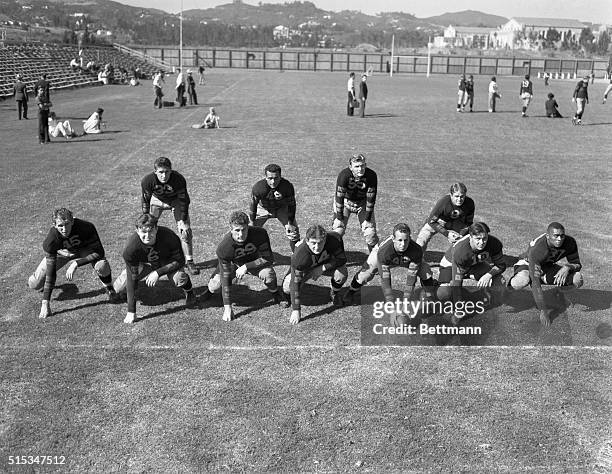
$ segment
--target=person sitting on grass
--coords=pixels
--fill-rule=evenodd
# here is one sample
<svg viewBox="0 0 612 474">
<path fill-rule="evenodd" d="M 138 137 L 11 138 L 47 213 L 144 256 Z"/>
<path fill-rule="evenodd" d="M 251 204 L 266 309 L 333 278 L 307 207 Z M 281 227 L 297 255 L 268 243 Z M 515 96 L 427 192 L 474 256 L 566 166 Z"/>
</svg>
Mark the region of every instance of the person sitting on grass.
<svg viewBox="0 0 612 474">
<path fill-rule="evenodd" d="M 210 107 L 208 115 L 205 118 L 204 122 L 200 124 L 193 124 L 191 128 L 198 129 L 207 129 L 220 128 L 220 117 L 217 115 L 214 107 Z"/>
<path fill-rule="evenodd" d="M 67 139 L 67 140 L 77 136 L 77 133 L 73 129 L 69 121 L 68 120 L 62 121 L 58 119 L 55 112 L 51 112 L 48 119 L 49 135 L 55 138 L 61 135 Z"/>
<path fill-rule="evenodd" d="M 554 93 L 548 93 L 548 99 L 545 103 L 546 113 L 547 117 L 552 118 L 563 118 L 558 109 L 558 104 L 554 98 Z"/>
<path fill-rule="evenodd" d="M 102 133 L 102 127 L 106 124 L 102 120 L 102 115 L 104 111 L 102 108 L 98 108 L 83 124 L 84 134 L 98 134 Z"/>
</svg>

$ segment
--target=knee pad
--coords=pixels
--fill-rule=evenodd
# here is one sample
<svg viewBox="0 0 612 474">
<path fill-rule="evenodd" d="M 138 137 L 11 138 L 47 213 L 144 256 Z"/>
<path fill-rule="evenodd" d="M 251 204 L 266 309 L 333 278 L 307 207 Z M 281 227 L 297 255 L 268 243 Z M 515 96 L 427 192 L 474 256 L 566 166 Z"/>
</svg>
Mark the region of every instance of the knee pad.
<svg viewBox="0 0 612 474">
<path fill-rule="evenodd" d="M 335 268 L 334 274 L 332 278 L 333 282 L 337 284 L 339 286 L 341 286 L 347 281 L 348 277 L 348 271 L 347 267 L 344 265 L 343 266 L 336 269 Z"/>
<path fill-rule="evenodd" d="M 188 274 L 181 270 L 182 271 L 177 271 L 173 277 L 173 281 L 177 287 L 182 288 L 186 286 L 190 283 L 190 278 Z"/>
<path fill-rule="evenodd" d="M 573 278 L 572 282 L 575 288 L 579 288 L 583 286 L 584 282 L 582 273 L 580 272 L 576 272 L 573 274 Z"/>
<path fill-rule="evenodd" d="M 290 293 L 291 277 L 291 273 L 287 273 L 283 279 L 282 284 L 282 289 L 284 293 L 288 294 Z"/>
<path fill-rule="evenodd" d="M 530 282 L 529 271 L 527 270 L 523 270 L 516 273 L 510 280 L 510 286 L 515 290 L 519 290 L 524 288 L 528 286 Z"/>
<path fill-rule="evenodd" d="M 363 234 L 365 239 L 368 246 L 372 246 L 376 245 L 379 241 L 377 234 L 376 227 L 373 225 L 366 225 L 363 229 Z"/>
<path fill-rule="evenodd" d="M 96 272 L 99 277 L 106 277 L 110 275 L 111 273 L 111 269 L 109 264 L 107 260 L 103 259 L 98 261 L 94 264 L 94 268 Z"/>
<path fill-rule="evenodd" d="M 266 267 L 260 271 L 259 277 L 264 283 L 268 288 L 276 289 L 277 285 L 277 277 L 275 272 L 272 267 Z"/>
<path fill-rule="evenodd" d="M 332 231 L 336 232 L 337 233 L 342 237 L 344 236 L 346 230 L 346 226 L 344 224 L 342 225 L 334 225 L 332 229 Z"/>
<path fill-rule="evenodd" d="M 36 275 L 32 274 L 28 279 L 28 286 L 30 289 L 37 290 L 41 290 L 44 285 L 45 278 L 45 274 L 43 274 L 43 278 L 38 279 L 37 280 Z"/>
<path fill-rule="evenodd" d="M 211 293 L 216 293 L 220 292 L 221 288 L 221 281 L 220 276 L 219 274 L 215 274 L 214 276 L 210 278 L 208 284 L 208 288 Z"/>
<path fill-rule="evenodd" d="M 193 235 L 192 229 L 190 227 L 185 230 L 181 232 L 180 233 L 180 237 L 182 241 L 188 244 L 191 243 Z"/>
</svg>

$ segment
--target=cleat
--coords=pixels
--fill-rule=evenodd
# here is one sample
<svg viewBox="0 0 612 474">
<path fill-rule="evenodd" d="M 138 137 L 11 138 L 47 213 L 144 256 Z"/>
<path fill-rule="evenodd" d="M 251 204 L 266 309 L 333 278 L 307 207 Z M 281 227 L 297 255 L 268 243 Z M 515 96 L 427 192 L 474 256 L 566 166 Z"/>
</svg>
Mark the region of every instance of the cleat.
<svg viewBox="0 0 612 474">
<path fill-rule="evenodd" d="M 338 291 L 331 290 L 330 292 L 330 296 L 333 306 L 338 307 L 342 307 L 343 305 L 343 301 L 341 297 L 340 292 Z"/>
<path fill-rule="evenodd" d="M 106 293 L 109 301 L 110 303 L 115 304 L 120 303 L 122 300 L 122 295 L 118 294 L 114 289 L 110 288 L 111 289 L 106 289 Z"/>
<path fill-rule="evenodd" d="M 135 319 L 135 315 L 128 313 L 124 319 L 123 323 L 124 322 L 126 324 L 130 324 L 134 323 Z"/>
<path fill-rule="evenodd" d="M 348 306 L 352 305 L 354 301 L 354 297 L 356 293 L 357 292 L 349 289 L 344 295 L 342 298 L 342 302 L 344 306 Z"/>
<path fill-rule="evenodd" d="M 185 297 L 185 306 L 188 307 L 193 307 L 197 302 L 197 298 L 193 290 L 194 289 L 187 291 Z"/>
<path fill-rule="evenodd" d="M 603 98 L 602 104 L 605 104 L 607 100 L 607 98 Z"/>
<path fill-rule="evenodd" d="M 194 262 L 192 260 L 188 260 L 185 265 L 186 267 L 188 272 L 192 275 L 198 275 L 201 273 L 200 272 L 199 268 L 195 266 Z"/>
<path fill-rule="evenodd" d="M 277 290 L 276 292 L 272 294 L 274 303 L 278 305 L 282 308 L 288 308 L 290 305 L 289 301 L 286 299 L 285 294 L 281 291 L 283 290 Z"/>
</svg>

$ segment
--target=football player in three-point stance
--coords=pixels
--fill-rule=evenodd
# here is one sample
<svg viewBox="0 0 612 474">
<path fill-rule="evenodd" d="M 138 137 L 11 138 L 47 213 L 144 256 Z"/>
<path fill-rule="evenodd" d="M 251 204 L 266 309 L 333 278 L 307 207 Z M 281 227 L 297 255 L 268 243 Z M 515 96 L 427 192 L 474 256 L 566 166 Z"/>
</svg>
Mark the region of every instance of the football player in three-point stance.
<svg viewBox="0 0 612 474">
<path fill-rule="evenodd" d="M 223 321 L 230 321 L 234 318 L 230 290 L 233 281 L 241 280 L 247 273 L 258 277 L 265 285 L 276 303 L 283 307 L 287 305 L 277 287 L 277 276 L 273 267 L 273 256 L 267 231 L 263 228 L 249 226 L 249 218 L 244 212 L 236 211 L 231 214 L 229 222 L 230 230 L 223 238 L 217 248 L 218 266 L 208 282 L 208 293 L 202 296 L 206 298 L 212 293 L 222 292 L 224 308 Z"/>
<path fill-rule="evenodd" d="M 353 278 L 344 299 L 345 304 L 352 303 L 353 297 L 360 289 L 365 284 L 372 280 L 376 274 L 380 274 L 383 294 L 386 303 L 394 301 L 391 280 L 391 269 L 395 267 L 404 267 L 408 269 L 407 282 L 407 299 L 412 300 L 417 276 L 418 275 L 425 292 L 425 297 L 433 298 L 434 281 L 428 264 L 423 261 L 423 251 L 419 245 L 411 239 L 411 231 L 408 225 L 404 223 L 399 223 L 394 227 L 392 235 L 374 247 L 362 268 Z"/>
<path fill-rule="evenodd" d="M 299 229 L 295 219 L 296 209 L 295 191 L 293 185 L 287 180 L 281 176 L 281 167 L 275 164 L 270 164 L 265 167 L 264 172 L 265 178 L 257 182 L 252 188 L 251 201 L 249 211 L 249 220 L 251 225 L 261 227 L 269 218 L 277 218 L 285 228 L 285 234 L 289 241 L 292 252 L 295 250 L 295 245 L 300 239 Z"/>
<path fill-rule="evenodd" d="M 56 280 L 56 274 L 58 270 L 67 264 L 66 278 L 71 281 L 78 267 L 88 264 L 92 266 L 105 287 L 110 300 L 115 303 L 118 299 L 112 284 L 111 268 L 105 257 L 105 252 L 95 227 L 92 223 L 73 217 L 72 212 L 65 208 L 55 209 L 53 216 L 53 226 L 49 231 L 42 245 L 45 256 L 35 271 L 28 279 L 28 286 L 32 289 L 39 290 L 43 289 L 43 298 L 39 315 L 40 318 L 45 318 L 51 315 L 50 299 Z"/>
<path fill-rule="evenodd" d="M 192 230 L 190 225 L 189 208 L 190 200 L 187 190 L 186 180 L 180 173 L 172 170 L 171 161 L 165 157 L 158 157 L 154 163 L 154 171 L 143 178 L 141 183 L 142 193 L 142 211 L 145 215 L 149 213 L 158 219 L 164 210 L 172 210 L 176 221 L 186 261 L 186 267 L 193 276 L 201 273 L 193 261 L 193 255 Z"/>
<path fill-rule="evenodd" d="M 467 188 L 462 182 L 458 182 L 451 185 L 449 194 L 441 198 L 436 204 L 432 210 L 427 221 L 420 231 L 416 241 L 422 248 L 425 253 L 428 243 L 435 234 L 439 233 L 447 237 L 449 243 L 453 244 L 463 236 L 467 234 L 469 226 L 473 223 L 475 208 L 474 202 L 471 198 L 466 196 L 467 192 Z"/>
<path fill-rule="evenodd" d="M 123 257 L 126 267 L 116 280 L 113 286 L 117 293 L 127 290 L 127 314 L 123 322 L 128 323 L 134 323 L 136 316 L 136 304 L 135 293 L 140 279 L 144 279 L 147 287 L 154 287 L 161 276 L 166 275 L 173 284 L 185 292 L 185 306 L 192 306 L 196 301 L 191 281 L 188 274 L 184 272 L 185 259 L 179 237 L 169 228 L 158 226 L 156 217 L 150 214 L 142 214 L 135 222 L 136 231 L 129 237 L 123 252 Z"/>
<path fill-rule="evenodd" d="M 438 297 L 439 301 L 451 301 L 458 302 L 461 298 L 461 288 L 465 278 L 476 280 L 476 286 L 484 291 L 484 299 L 490 302 L 491 296 L 489 288 L 493 287 L 503 293 L 504 281 L 502 275 L 506 267 L 503 255 L 503 245 L 500 240 L 489 234 L 490 230 L 486 224 L 481 222 L 475 222 L 468 228 L 468 234 L 457 241 L 446 252 L 440 263 Z M 453 314 L 453 323 L 457 323 L 459 317 Z"/>
<path fill-rule="evenodd" d="M 315 280 L 322 276 L 331 276 L 330 296 L 334 306 L 342 306 L 339 292 L 348 277 L 348 271 L 346 267 L 347 260 L 342 239 L 336 232 L 328 232 L 320 225 L 313 225 L 307 230 L 305 239 L 299 242 L 294 253 L 291 258 L 291 265 L 290 272 L 286 274 L 282 286 L 285 297 L 290 293 L 290 297 L 292 309 L 290 320 L 290 324 L 298 324 L 301 318 L 301 301 L 300 296 L 301 286 L 310 279 Z"/>
<path fill-rule="evenodd" d="M 550 316 L 551 310 L 546 306 L 541 285 L 544 284 L 557 286 L 557 296 L 566 299 L 561 288 L 580 288 L 583 284 L 583 277 L 580 271 L 582 267 L 579 256 L 577 244 L 574 238 L 565 234 L 565 227 L 556 221 L 548 225 L 547 232 L 530 242 L 528 249 L 519 256 L 519 260 L 514 267 L 514 274 L 510 281 L 510 286 L 516 290 L 524 288 L 530 284 L 537 307 L 540 311 L 540 320 L 542 325 L 546 327 L 550 326 L 551 322 Z M 560 265 L 556 263 L 565 257 L 567 263 Z"/>
<path fill-rule="evenodd" d="M 374 210 L 377 192 L 377 174 L 366 165 L 366 157 L 362 154 L 353 154 L 349 160 L 349 166 L 340 172 L 337 179 L 336 189 L 333 209 L 334 213 L 333 230 L 343 238 L 350 215 L 357 214 L 363 235 L 370 251 L 378 242 Z"/>
</svg>

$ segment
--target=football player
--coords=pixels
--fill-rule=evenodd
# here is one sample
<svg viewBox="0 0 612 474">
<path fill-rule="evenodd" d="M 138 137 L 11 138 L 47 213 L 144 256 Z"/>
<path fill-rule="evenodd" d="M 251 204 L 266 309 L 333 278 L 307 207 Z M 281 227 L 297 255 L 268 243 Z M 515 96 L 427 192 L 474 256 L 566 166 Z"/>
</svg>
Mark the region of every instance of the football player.
<svg viewBox="0 0 612 474">
<path fill-rule="evenodd" d="M 185 306 L 192 306 L 196 301 L 190 277 L 184 270 L 185 261 L 180 238 L 169 228 L 158 226 L 157 218 L 150 214 L 142 214 L 135 222 L 136 231 L 129 237 L 123 252 L 123 256 L 126 266 L 113 285 L 117 293 L 127 290 L 127 313 L 123 323 L 134 323 L 136 316 L 136 303 L 135 294 L 139 280 L 144 279 L 147 286 L 151 287 L 155 286 L 161 276 L 166 275 L 173 284 L 185 292 Z"/>
<path fill-rule="evenodd" d="M 249 218 L 244 212 L 236 211 L 231 214 L 229 221 L 230 231 L 223 238 L 217 248 L 218 266 L 208 282 L 208 294 L 221 292 L 224 306 L 223 321 L 230 321 L 234 318 L 230 290 L 233 281 L 239 281 L 247 274 L 257 276 L 265 285 L 276 303 L 283 307 L 287 307 L 287 302 L 283 298 L 277 287 L 277 276 L 273 267 L 273 256 L 267 231 L 263 228 L 249 226 Z"/>
<path fill-rule="evenodd" d="M 503 255 L 503 245 L 500 240 L 490 234 L 489 228 L 485 223 L 477 222 L 469 226 L 468 234 L 457 241 L 446 252 L 440 263 L 438 297 L 439 301 L 448 301 L 452 299 L 455 303 L 460 300 L 462 284 L 465 278 L 475 280 L 477 287 L 484 291 L 484 301 L 490 303 L 491 295 L 489 288 L 493 287 L 503 292 L 504 279 L 502 275 L 506 267 Z M 453 323 L 457 323 L 459 317 L 453 314 Z"/>
<path fill-rule="evenodd" d="M 43 297 L 39 314 L 39 318 L 46 318 L 52 314 L 50 304 L 51 294 L 55 284 L 57 271 L 67 264 L 66 279 L 72 281 L 77 268 L 90 263 L 104 285 L 109 298 L 113 302 L 117 302 L 118 298 L 112 284 L 111 268 L 105 257 L 105 252 L 95 227 L 92 223 L 73 217 L 72 212 L 65 208 L 58 208 L 53 213 L 53 226 L 49 231 L 42 245 L 45 256 L 35 271 L 28 279 L 28 285 L 31 289 L 38 290 L 43 289 Z"/>
<path fill-rule="evenodd" d="M 265 178 L 259 181 L 253 186 L 252 191 L 249 213 L 249 220 L 251 225 L 261 227 L 269 218 L 277 218 L 284 227 L 286 236 L 289 241 L 290 247 L 293 253 L 296 244 L 300 239 L 299 229 L 295 219 L 296 209 L 295 191 L 293 184 L 281 176 L 281 169 L 279 165 L 274 164 L 270 164 L 265 167 L 264 172 Z"/>
<path fill-rule="evenodd" d="M 457 112 L 463 112 L 468 99 L 467 90 L 466 79 L 465 74 L 461 74 L 458 80 L 457 103 Z"/>
<path fill-rule="evenodd" d="M 193 261 L 193 241 L 192 230 L 190 226 L 189 208 L 190 200 L 187 190 L 186 179 L 178 172 L 172 170 L 171 161 L 165 157 L 158 157 L 154 163 L 154 171 L 143 178 L 141 183 L 142 193 L 142 211 L 145 215 L 149 213 L 158 219 L 164 210 L 171 210 L 174 214 L 186 261 L 186 267 L 193 276 L 201 273 Z"/>
<path fill-rule="evenodd" d="M 432 291 L 435 285 L 429 265 L 423 261 L 423 251 L 419 245 L 411 239 L 411 231 L 408 225 L 404 223 L 400 223 L 394 226 L 392 235 L 373 248 L 362 268 L 353 278 L 343 301 L 345 305 L 352 303 L 354 294 L 359 291 L 362 286 L 372 280 L 376 274 L 380 274 L 383 294 L 386 303 L 394 300 L 391 282 L 391 269 L 395 267 L 404 267 L 408 269 L 407 282 L 408 294 L 407 298 L 412 301 L 417 274 L 425 291 L 426 297 L 431 298 L 433 295 Z"/>
<path fill-rule="evenodd" d="M 416 241 L 422 248 L 424 253 L 431 238 L 437 233 L 444 235 L 448 240 L 452 244 L 468 233 L 469 226 L 473 223 L 475 208 L 474 202 L 471 197 L 467 197 L 467 187 L 462 182 L 458 182 L 451 185 L 449 194 L 441 198 L 436 204 L 432 210 L 427 221 L 419 233 Z"/>
<path fill-rule="evenodd" d="M 530 76 L 528 73 L 524 78 L 521 83 L 519 94 L 523 104 L 522 109 L 522 117 L 528 117 L 526 112 L 529 105 L 533 97 L 533 85 L 531 80 L 530 82 Z"/>
<path fill-rule="evenodd" d="M 291 266 L 290 271 L 284 278 L 282 287 L 286 298 L 289 293 L 292 309 L 290 320 L 290 324 L 298 324 L 301 318 L 301 304 L 300 293 L 302 285 L 307 281 L 311 279 L 315 281 L 322 276 L 331 276 L 330 296 L 334 306 L 341 306 L 342 302 L 340 298 L 339 292 L 348 277 L 348 271 L 346 267 L 347 260 L 342 239 L 336 232 L 328 232 L 320 225 L 313 225 L 307 230 L 305 239 L 299 242 L 291 258 Z"/>
<path fill-rule="evenodd" d="M 514 267 L 514 274 L 510 281 L 510 287 L 516 290 L 524 288 L 530 284 L 537 307 L 540 311 L 540 321 L 543 326 L 549 327 L 551 323 L 550 315 L 551 311 L 546 305 L 543 297 L 542 284 L 555 285 L 558 291 L 556 296 L 566 299 L 560 288 L 580 288 L 583 284 L 583 277 L 580 271 L 582 267 L 579 256 L 577 244 L 574 238 L 565 234 L 565 229 L 563 225 L 557 222 L 552 222 L 548 227 L 546 232 L 530 242 L 528 249 L 519 256 L 519 260 Z M 565 257 L 566 263 L 562 265 L 556 263 Z"/>
<path fill-rule="evenodd" d="M 362 154 L 353 154 L 349 160 L 349 167 L 342 170 L 338 176 L 333 209 L 335 214 L 332 229 L 343 238 L 350 215 L 357 214 L 363 235 L 370 251 L 379 241 L 377 234 L 374 210 L 377 192 L 377 173 L 366 166 L 366 157 Z"/>
</svg>

